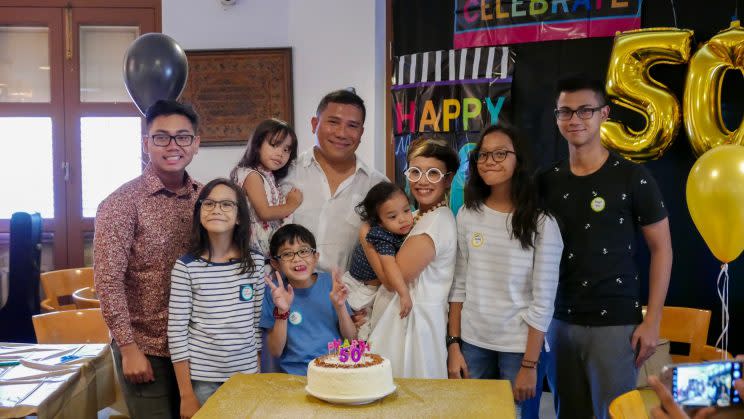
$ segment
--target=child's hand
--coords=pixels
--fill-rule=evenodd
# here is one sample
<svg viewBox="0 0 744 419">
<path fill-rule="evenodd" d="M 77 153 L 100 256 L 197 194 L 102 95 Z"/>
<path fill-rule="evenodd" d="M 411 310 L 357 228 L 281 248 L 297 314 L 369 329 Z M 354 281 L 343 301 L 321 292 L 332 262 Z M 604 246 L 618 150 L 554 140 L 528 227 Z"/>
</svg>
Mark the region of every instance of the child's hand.
<svg viewBox="0 0 744 419">
<path fill-rule="evenodd" d="M 298 189 L 293 187 L 287 194 L 286 199 L 286 203 L 293 206 L 298 206 L 302 203 L 303 199 L 303 197 L 302 192 Z"/>
<path fill-rule="evenodd" d="M 289 283 L 286 290 L 284 287 L 283 281 L 280 273 L 276 270 L 275 274 L 277 279 L 277 285 L 275 285 L 268 275 L 265 278 L 265 282 L 270 288 L 273 302 L 279 311 L 284 312 L 288 312 L 293 301 L 294 295 L 293 287 Z"/>
<path fill-rule="evenodd" d="M 366 222 L 362 222 L 360 226 L 359 233 L 359 239 L 361 243 L 365 243 L 366 241 L 366 237 L 369 232 L 371 228 L 370 224 Z"/>
<path fill-rule="evenodd" d="M 188 419 L 195 415 L 201 406 L 198 400 L 194 394 L 190 394 L 192 395 L 182 397 L 180 405 L 180 419 Z"/>
<path fill-rule="evenodd" d="M 407 317 L 411 310 L 413 305 L 413 302 L 408 291 L 399 296 L 400 298 L 400 318 L 404 318 Z"/>
<path fill-rule="evenodd" d="M 332 289 L 330 293 L 330 298 L 333 305 L 338 309 L 343 308 L 349 293 L 348 287 L 342 282 L 341 275 L 340 271 L 337 268 L 332 271 Z"/>
</svg>

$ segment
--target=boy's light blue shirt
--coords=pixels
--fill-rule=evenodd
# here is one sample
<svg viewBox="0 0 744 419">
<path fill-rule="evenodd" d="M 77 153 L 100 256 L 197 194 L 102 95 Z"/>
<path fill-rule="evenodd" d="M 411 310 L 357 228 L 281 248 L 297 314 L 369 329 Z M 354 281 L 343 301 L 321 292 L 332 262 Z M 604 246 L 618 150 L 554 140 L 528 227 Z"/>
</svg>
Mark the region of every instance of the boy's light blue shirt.
<svg viewBox="0 0 744 419">
<path fill-rule="evenodd" d="M 279 366 L 282 372 L 297 375 L 307 375 L 307 364 L 313 359 L 324 354 L 328 353 L 327 346 L 328 342 L 341 337 L 338 317 L 329 297 L 332 287 L 332 278 L 329 273 L 317 272 L 317 281 L 309 288 L 294 288 L 294 299 L 291 306 L 287 327 L 287 337 L 285 347 L 279 359 Z M 273 315 L 274 305 L 271 294 L 267 292 L 264 298 L 259 326 L 263 329 L 273 329 L 275 321 Z M 347 312 L 351 313 L 351 307 L 346 303 Z M 289 282 L 285 280 L 285 286 Z"/>
</svg>

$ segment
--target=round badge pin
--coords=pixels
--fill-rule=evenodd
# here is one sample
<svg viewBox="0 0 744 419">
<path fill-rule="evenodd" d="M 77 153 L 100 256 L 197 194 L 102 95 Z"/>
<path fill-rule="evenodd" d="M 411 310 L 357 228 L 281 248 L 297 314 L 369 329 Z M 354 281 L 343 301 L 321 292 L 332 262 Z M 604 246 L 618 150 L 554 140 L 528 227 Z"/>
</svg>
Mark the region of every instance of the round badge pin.
<svg viewBox="0 0 744 419">
<path fill-rule="evenodd" d="M 596 212 L 600 212 L 604 210 L 606 205 L 605 200 L 601 197 L 596 197 L 591 201 L 590 205 L 591 209 Z"/>
<path fill-rule="evenodd" d="M 289 317 L 288 319 L 291 324 L 296 325 L 300 324 L 302 321 L 302 316 L 300 312 L 294 311 L 292 312 L 291 312 Z"/>
<path fill-rule="evenodd" d="M 240 288 L 240 299 L 243 301 L 249 301 L 253 298 L 254 294 L 253 286 L 249 284 L 247 285 L 242 285 Z"/>
<path fill-rule="evenodd" d="M 474 232 L 472 235 L 471 240 L 471 245 L 476 248 L 480 247 L 484 244 L 485 240 L 484 236 L 482 233 L 478 232 Z"/>
</svg>

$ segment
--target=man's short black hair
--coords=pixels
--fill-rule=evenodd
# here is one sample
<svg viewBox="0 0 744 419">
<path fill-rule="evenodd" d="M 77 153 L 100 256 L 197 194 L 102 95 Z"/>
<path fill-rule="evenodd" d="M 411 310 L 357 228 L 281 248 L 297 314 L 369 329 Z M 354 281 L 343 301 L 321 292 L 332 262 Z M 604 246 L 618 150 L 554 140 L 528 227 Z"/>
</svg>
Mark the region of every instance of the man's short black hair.
<svg viewBox="0 0 744 419">
<path fill-rule="evenodd" d="M 197 132 L 198 124 L 198 115 L 190 105 L 177 102 L 179 101 L 162 99 L 157 101 L 146 110 L 145 115 L 147 128 L 149 128 L 155 119 L 160 116 L 181 115 L 187 118 L 190 122 L 195 133 Z"/>
<path fill-rule="evenodd" d="M 600 102 L 598 105 L 603 106 L 609 104 L 609 101 L 606 95 L 604 82 L 590 75 L 578 73 L 579 74 L 571 74 L 560 78 L 557 83 L 555 94 L 555 102 L 557 103 L 558 98 L 562 92 L 567 92 L 571 93 L 581 90 L 589 90 L 594 92 Z"/>
<path fill-rule="evenodd" d="M 287 224 L 278 229 L 272 236 L 270 240 L 270 253 L 271 257 L 276 257 L 280 247 L 287 243 L 292 244 L 298 241 L 304 242 L 314 249 L 316 249 L 316 241 L 312 233 L 308 229 L 301 225 L 297 224 Z"/>
<path fill-rule="evenodd" d="M 316 111 L 316 116 L 319 117 L 321 113 L 325 110 L 329 103 L 333 103 L 354 105 L 360 109 L 362 113 L 362 123 L 364 123 L 366 116 L 366 110 L 364 102 L 356 93 L 349 90 L 341 89 L 326 94 L 321 100 Z"/>
</svg>

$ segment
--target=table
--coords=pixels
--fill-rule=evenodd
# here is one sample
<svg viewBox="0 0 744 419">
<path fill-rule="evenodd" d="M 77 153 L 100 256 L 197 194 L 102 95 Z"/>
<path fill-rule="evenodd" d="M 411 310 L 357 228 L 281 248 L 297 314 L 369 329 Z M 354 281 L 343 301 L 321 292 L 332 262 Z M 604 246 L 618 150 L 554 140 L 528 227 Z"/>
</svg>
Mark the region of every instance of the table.
<svg viewBox="0 0 744 419">
<path fill-rule="evenodd" d="M 12 418 L 35 414 L 41 419 L 50 418 L 97 418 L 97 411 L 111 405 L 115 400 L 115 375 L 111 352 L 108 344 L 45 345 L 14 343 L 0 343 L 0 361 L 5 361 L 23 358 L 22 364 L 0 368 L 0 418 Z M 62 364 L 62 357 L 71 355 L 81 357 Z"/>
<path fill-rule="evenodd" d="M 394 379 L 398 391 L 383 399 L 366 405 L 355 406 L 333 405 L 310 396 L 305 391 L 306 377 L 283 374 L 235 374 L 198 410 L 193 419 L 221 418 L 275 417 L 300 418 L 304 419 L 328 417 L 338 418 L 357 417 L 424 417 L 428 418 L 447 417 L 467 417 L 512 418 L 516 416 L 510 382 L 502 380 Z"/>
<path fill-rule="evenodd" d="M 92 287 L 86 287 L 77 290 L 73 292 L 72 297 L 73 301 L 78 309 L 100 308 L 100 301 Z"/>
</svg>

